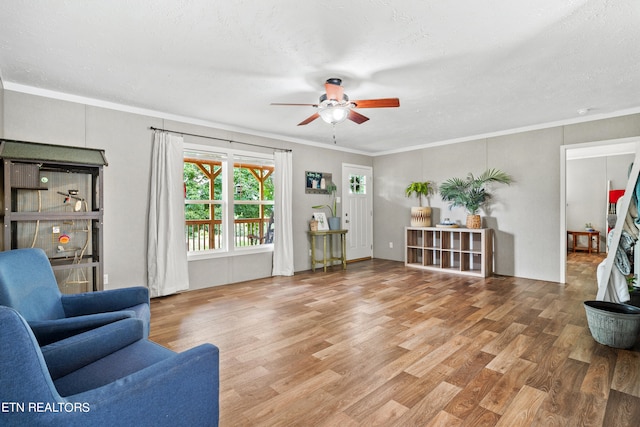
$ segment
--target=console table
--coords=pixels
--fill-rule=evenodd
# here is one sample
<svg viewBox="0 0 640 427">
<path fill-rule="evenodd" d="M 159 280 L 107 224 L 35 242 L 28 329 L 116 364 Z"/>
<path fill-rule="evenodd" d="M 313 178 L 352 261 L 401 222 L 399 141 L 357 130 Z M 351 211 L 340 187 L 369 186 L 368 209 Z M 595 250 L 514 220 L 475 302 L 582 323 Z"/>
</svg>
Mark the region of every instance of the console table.
<svg viewBox="0 0 640 427">
<path fill-rule="evenodd" d="M 599 254 L 600 250 L 600 244 L 599 231 L 593 230 L 595 231 L 567 231 L 567 235 L 568 243 L 571 238 L 572 240 L 572 252 L 581 251 L 587 251 L 590 255 L 594 251 Z M 587 246 L 578 246 L 578 241 L 581 236 L 587 236 L 588 241 Z M 596 248 L 593 247 L 593 237 L 595 237 L 596 244 Z M 569 243 L 566 244 L 569 246 Z"/>
<path fill-rule="evenodd" d="M 316 264 L 322 264 L 325 272 L 327 271 L 327 265 L 333 265 L 333 261 L 340 261 L 344 270 L 346 270 L 346 234 L 348 230 L 341 229 L 341 230 L 308 231 L 311 239 L 311 261 L 312 271 L 315 271 Z M 334 257 L 333 250 L 333 236 L 339 236 L 341 241 L 341 257 Z M 316 259 L 316 238 L 321 237 L 323 242 L 323 251 L 321 259 Z M 327 258 L 327 246 L 329 246 L 329 255 Z"/>
</svg>

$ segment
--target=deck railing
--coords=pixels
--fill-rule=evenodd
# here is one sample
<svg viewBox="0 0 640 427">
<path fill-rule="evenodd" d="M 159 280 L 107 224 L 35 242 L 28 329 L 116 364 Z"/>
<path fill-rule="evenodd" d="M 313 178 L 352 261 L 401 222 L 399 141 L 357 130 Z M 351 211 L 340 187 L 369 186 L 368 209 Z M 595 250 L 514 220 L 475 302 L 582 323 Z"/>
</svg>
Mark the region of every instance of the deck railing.
<svg viewBox="0 0 640 427">
<path fill-rule="evenodd" d="M 200 251 L 212 249 L 218 249 L 223 247 L 223 233 L 221 220 L 187 220 L 185 227 L 185 235 L 188 251 Z M 238 219 L 234 220 L 234 241 L 235 247 L 256 246 L 270 242 L 265 242 L 269 224 L 269 218 L 256 218 L 252 219 Z"/>
</svg>

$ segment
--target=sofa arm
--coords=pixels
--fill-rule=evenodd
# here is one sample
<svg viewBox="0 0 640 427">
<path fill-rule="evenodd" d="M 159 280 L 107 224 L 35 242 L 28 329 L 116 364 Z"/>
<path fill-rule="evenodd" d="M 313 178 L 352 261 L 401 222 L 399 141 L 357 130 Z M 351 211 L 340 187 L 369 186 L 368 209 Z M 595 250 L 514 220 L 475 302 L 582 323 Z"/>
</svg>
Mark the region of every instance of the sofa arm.
<svg viewBox="0 0 640 427">
<path fill-rule="evenodd" d="M 117 321 L 109 324 L 45 346 L 40 348 L 52 379 L 55 380 L 119 350 L 143 338 L 143 321 L 129 318 Z"/>
<path fill-rule="evenodd" d="M 143 303 L 150 304 L 148 288 L 138 286 L 128 288 L 64 295 L 60 296 L 63 308 L 67 317 L 121 310 Z"/>
<path fill-rule="evenodd" d="M 81 333 L 121 320 L 136 317 L 133 311 L 123 311 L 103 313 L 52 320 L 36 321 L 29 321 L 28 323 L 32 330 L 40 346 L 47 345 L 60 340 L 65 339 L 77 334 Z"/>
<path fill-rule="evenodd" d="M 146 425 L 163 426 L 187 425 L 192 426 L 217 426 L 219 415 L 219 350 L 215 345 L 203 344 L 155 364 L 131 375 L 99 388 L 67 397 L 67 401 L 85 405 L 89 411 L 80 411 L 65 415 L 64 425 L 137 425 L 143 420 Z"/>
</svg>

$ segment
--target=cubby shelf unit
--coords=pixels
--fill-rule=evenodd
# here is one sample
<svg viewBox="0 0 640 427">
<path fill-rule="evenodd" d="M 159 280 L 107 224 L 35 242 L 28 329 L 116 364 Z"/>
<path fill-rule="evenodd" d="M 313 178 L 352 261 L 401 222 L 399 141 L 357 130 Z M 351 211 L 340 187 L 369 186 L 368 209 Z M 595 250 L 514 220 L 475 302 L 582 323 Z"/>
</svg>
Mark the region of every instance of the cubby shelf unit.
<svg viewBox="0 0 640 427">
<path fill-rule="evenodd" d="M 487 228 L 481 229 L 453 228 L 423 227 L 405 227 L 405 266 L 442 272 L 481 277 L 489 277 L 493 271 L 493 246 L 492 229 Z"/>
</svg>

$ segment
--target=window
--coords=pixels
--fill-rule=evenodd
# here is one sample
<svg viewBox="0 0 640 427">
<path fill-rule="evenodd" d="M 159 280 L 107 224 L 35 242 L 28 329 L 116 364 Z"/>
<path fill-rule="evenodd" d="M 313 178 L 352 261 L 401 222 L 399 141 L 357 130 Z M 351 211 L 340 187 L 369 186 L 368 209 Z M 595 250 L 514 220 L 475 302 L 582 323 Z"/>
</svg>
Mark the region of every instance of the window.
<svg viewBox="0 0 640 427">
<path fill-rule="evenodd" d="M 186 224 L 185 229 L 188 252 L 200 251 L 224 248 L 223 234 L 223 220 L 224 206 L 222 193 L 223 187 L 223 172 L 226 161 L 226 155 L 221 153 L 185 152 L 183 172 L 185 195 L 185 214 Z"/>
<path fill-rule="evenodd" d="M 273 180 L 274 162 L 272 156 L 224 151 L 213 152 L 188 149 L 184 153 L 185 225 L 185 236 L 189 253 L 222 252 L 233 252 L 271 244 L 273 240 L 273 203 L 274 197 Z"/>
<path fill-rule="evenodd" d="M 236 247 L 249 246 L 273 243 L 273 195 L 274 191 L 272 174 L 274 170 L 273 161 L 254 157 L 236 156 L 234 158 L 234 209 L 235 235 L 234 242 Z"/>
</svg>

